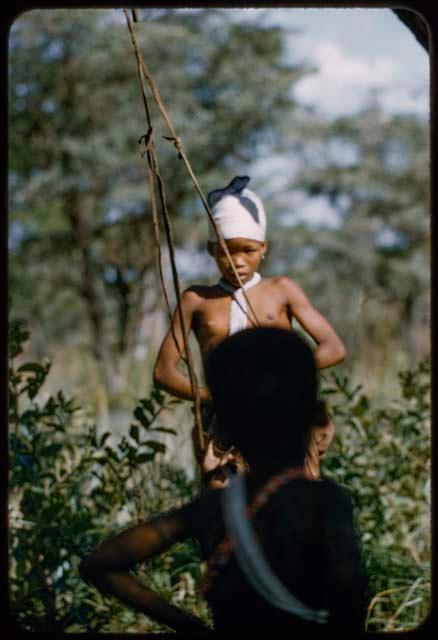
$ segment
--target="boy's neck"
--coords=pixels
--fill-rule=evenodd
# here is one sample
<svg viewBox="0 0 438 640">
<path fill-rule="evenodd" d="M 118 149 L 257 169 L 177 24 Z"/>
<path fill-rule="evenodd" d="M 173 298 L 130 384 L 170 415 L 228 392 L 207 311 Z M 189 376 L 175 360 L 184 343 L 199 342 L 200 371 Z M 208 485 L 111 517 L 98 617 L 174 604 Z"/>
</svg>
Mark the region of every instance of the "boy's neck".
<svg viewBox="0 0 438 640">
<path fill-rule="evenodd" d="M 229 281 L 223 276 L 222 276 L 218 282 L 219 286 L 220 286 L 226 290 L 230 290 L 230 289 L 234 290 L 242 288 L 239 285 Z M 255 285 L 261 280 L 261 276 L 258 272 L 254 272 L 248 280 L 243 284 L 243 288 L 248 288 Z"/>
</svg>

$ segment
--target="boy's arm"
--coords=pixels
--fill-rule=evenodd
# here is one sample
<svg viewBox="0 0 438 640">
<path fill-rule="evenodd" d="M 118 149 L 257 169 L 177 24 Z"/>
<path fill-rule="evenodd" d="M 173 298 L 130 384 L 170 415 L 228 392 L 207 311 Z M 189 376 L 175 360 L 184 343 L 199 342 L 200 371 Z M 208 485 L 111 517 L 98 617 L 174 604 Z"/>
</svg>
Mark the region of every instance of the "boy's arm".
<svg viewBox="0 0 438 640">
<path fill-rule="evenodd" d="M 181 360 L 181 353 L 184 353 L 184 342 L 182 329 L 178 309 L 176 309 L 173 318 L 174 336 L 170 328 L 163 341 L 158 354 L 154 370 L 154 381 L 156 385 L 171 394 L 182 399 L 193 400 L 194 398 L 190 381 L 188 376 L 179 371 L 178 366 Z M 199 300 L 198 296 L 194 291 L 189 289 L 183 292 L 181 299 L 182 311 L 187 334 L 192 327 L 193 315 L 197 307 Z M 210 396 L 207 388 L 200 388 L 200 394 L 201 400 L 208 400 Z M 175 338 L 178 344 L 175 344 Z"/>
<path fill-rule="evenodd" d="M 285 293 L 288 305 L 291 313 L 297 320 L 301 326 L 313 339 L 316 343 L 317 347 L 314 354 L 317 367 L 322 369 L 336 364 L 344 360 L 346 356 L 346 349 L 342 341 L 328 322 L 312 305 L 303 291 L 294 281 L 286 277 L 281 277 L 280 285 Z"/>
<path fill-rule="evenodd" d="M 186 613 L 137 580 L 130 572 L 138 564 L 168 549 L 175 542 L 186 538 L 190 533 L 188 522 L 177 513 L 159 518 L 156 522 L 146 522 L 130 528 L 104 542 L 80 563 L 79 570 L 82 577 L 90 582 L 101 591 L 116 597 L 127 605 L 141 612 L 159 622 L 181 632 L 207 632 L 212 631 L 201 620 Z"/>
</svg>

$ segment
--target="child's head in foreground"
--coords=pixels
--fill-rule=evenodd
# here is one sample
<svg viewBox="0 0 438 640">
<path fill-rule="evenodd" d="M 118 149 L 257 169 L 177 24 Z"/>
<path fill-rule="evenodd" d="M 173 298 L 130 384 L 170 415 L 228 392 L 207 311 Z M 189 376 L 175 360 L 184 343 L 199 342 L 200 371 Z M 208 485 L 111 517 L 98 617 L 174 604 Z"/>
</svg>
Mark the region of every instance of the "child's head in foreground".
<svg viewBox="0 0 438 640">
<path fill-rule="evenodd" d="M 217 189 L 208 193 L 207 199 L 215 221 L 221 232 L 243 284 L 249 281 L 258 268 L 261 260 L 265 255 L 267 246 L 265 241 L 266 231 L 266 217 L 262 201 L 254 192 L 246 188 L 250 177 L 236 177 L 223 189 Z M 218 242 L 211 223 L 207 247 L 209 252 L 215 259 L 218 267 L 223 277 L 234 286 L 238 286 L 238 282 L 224 252 Z"/>
<path fill-rule="evenodd" d="M 274 328 L 256 328 L 242 331 L 227 338 L 212 351 L 206 361 L 206 379 L 212 395 L 218 422 L 218 435 L 222 441 L 235 445 L 249 461 L 262 454 L 267 459 L 286 465 L 303 465 L 310 434 L 311 425 L 317 406 L 317 371 L 311 347 L 295 332 Z"/>
</svg>

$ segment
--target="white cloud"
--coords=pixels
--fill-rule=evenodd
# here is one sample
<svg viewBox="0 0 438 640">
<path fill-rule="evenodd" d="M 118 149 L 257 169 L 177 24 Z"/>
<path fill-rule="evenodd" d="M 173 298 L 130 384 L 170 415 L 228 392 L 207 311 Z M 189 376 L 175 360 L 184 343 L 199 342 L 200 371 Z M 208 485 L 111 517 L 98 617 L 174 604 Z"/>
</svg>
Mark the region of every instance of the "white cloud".
<svg viewBox="0 0 438 640">
<path fill-rule="evenodd" d="M 286 227 L 294 226 L 300 223 L 305 223 L 311 226 L 315 227 L 340 228 L 341 222 L 338 212 L 332 207 L 324 196 L 316 196 L 309 198 L 302 193 L 298 193 L 292 198 L 293 204 L 292 210 L 279 216 L 279 224 Z"/>
<path fill-rule="evenodd" d="M 337 45 L 330 41 L 322 41 L 316 50 L 316 59 L 320 66 L 321 72 L 341 87 L 347 83 L 351 85 L 359 87 L 373 83 L 381 85 L 393 79 L 395 74 L 395 66 L 393 61 L 388 58 L 380 58 L 370 61 L 349 55 Z"/>
<path fill-rule="evenodd" d="M 314 48 L 310 57 L 317 68 L 316 72 L 302 79 L 295 87 L 294 94 L 297 99 L 322 111 L 334 115 L 352 113 L 363 107 L 369 97 L 371 89 L 375 91 L 383 108 L 391 112 L 418 112 L 424 115 L 428 112 L 427 78 L 417 78 L 409 84 L 401 67 L 395 58 L 385 56 L 375 57 L 361 57 L 352 55 L 330 40 L 323 40 Z"/>
<path fill-rule="evenodd" d="M 425 117 L 429 114 L 430 109 L 429 102 L 429 90 L 425 81 L 419 88 L 412 86 L 409 90 L 404 87 L 395 85 L 388 88 L 381 96 L 381 104 L 383 108 L 392 113 L 417 113 Z"/>
</svg>

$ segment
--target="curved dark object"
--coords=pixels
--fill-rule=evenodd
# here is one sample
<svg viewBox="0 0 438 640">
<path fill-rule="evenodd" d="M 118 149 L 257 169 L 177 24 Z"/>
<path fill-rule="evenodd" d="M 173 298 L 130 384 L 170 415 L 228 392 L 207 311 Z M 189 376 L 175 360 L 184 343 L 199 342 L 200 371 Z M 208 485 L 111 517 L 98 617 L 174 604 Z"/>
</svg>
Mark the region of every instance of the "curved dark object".
<svg viewBox="0 0 438 640">
<path fill-rule="evenodd" d="M 425 50 L 429 52 L 429 37 L 427 25 L 423 18 L 418 14 L 413 11 L 405 9 L 391 9 L 404 24 L 405 24 Z"/>
<path fill-rule="evenodd" d="M 239 195 L 247 185 L 250 180 L 249 176 L 235 176 L 225 188 L 221 189 L 217 189 L 210 191 L 207 195 L 207 201 L 210 207 L 214 206 L 223 196 L 230 194 Z"/>
</svg>

